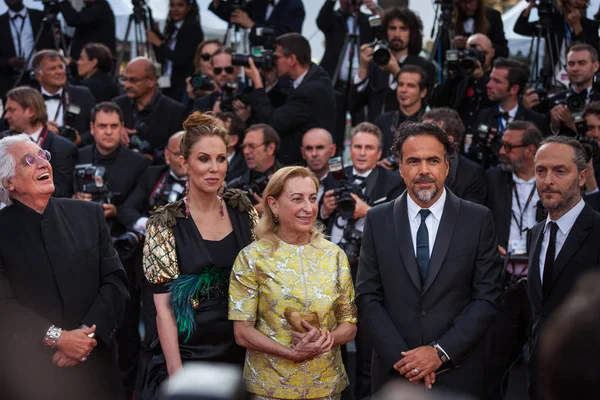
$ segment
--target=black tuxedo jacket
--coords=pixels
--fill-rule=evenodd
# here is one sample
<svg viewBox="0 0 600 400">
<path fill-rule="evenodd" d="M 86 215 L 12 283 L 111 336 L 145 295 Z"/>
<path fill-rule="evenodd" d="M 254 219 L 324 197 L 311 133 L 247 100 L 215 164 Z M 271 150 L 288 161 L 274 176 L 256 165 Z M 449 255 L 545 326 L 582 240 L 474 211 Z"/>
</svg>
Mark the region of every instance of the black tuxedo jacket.
<svg viewBox="0 0 600 400">
<path fill-rule="evenodd" d="M 598 268 L 600 264 L 600 248 L 597 243 L 600 236 L 600 214 L 594 211 L 590 206 L 586 205 L 576 220 L 555 260 L 552 284 L 548 296 L 544 298 L 539 268 L 541 245 L 544 233 L 545 221 L 540 222 L 531 231 L 531 238 L 528 251 L 529 255 L 528 290 L 532 313 L 532 327 L 530 349 L 531 355 L 528 367 L 529 373 L 530 396 L 534 399 L 542 399 L 537 383 L 538 371 L 538 356 L 540 332 L 544 334 L 544 325 L 572 289 L 578 277 L 588 270 Z"/>
<path fill-rule="evenodd" d="M 0 96 L 4 100 L 7 92 L 13 87 L 17 73 L 13 68 L 8 65 L 8 60 L 17 56 L 10 25 L 10 17 L 8 11 L 0 16 L 0 35 L 4 40 L 0 41 Z M 28 8 L 27 10 L 33 33 L 35 39 L 41 27 L 42 19 L 45 17 L 42 11 Z M 41 36 L 35 51 L 45 49 L 55 48 L 50 32 L 49 25 Z M 21 83 L 25 83 L 29 81 L 26 75 Z M 28 55 L 23 56 L 26 60 Z"/>
<path fill-rule="evenodd" d="M 388 111 L 381 114 L 375 119 L 374 124 L 378 126 L 383 135 L 382 154 L 382 159 L 387 158 L 391 152 L 390 150 L 392 145 L 396 130 L 398 126 L 407 121 L 420 122 L 425 110 L 424 106 L 421 109 L 411 116 L 407 116 L 400 111 Z M 395 125 L 394 123 L 396 118 L 397 120 Z"/>
<path fill-rule="evenodd" d="M 367 120 L 372 123 L 382 113 L 388 111 L 394 111 L 399 109 L 399 105 L 396 94 L 396 91 L 389 88 L 390 73 L 382 70 L 373 60 L 369 65 L 368 70 L 368 84 L 364 91 L 360 92 L 356 90 L 360 85 L 352 85 L 351 110 L 354 112 L 360 112 L 364 106 L 367 106 Z M 399 65 L 415 65 L 420 67 L 427 73 L 427 87 L 432 88 L 437 79 L 435 66 L 430 62 L 418 56 L 408 55 L 406 59 Z"/>
<path fill-rule="evenodd" d="M 112 101 L 113 98 L 119 96 L 120 90 L 114 79 L 108 74 L 99 70 L 95 74 L 88 78 L 81 79 L 78 83 L 78 85 L 88 88 L 92 94 L 96 102 Z"/>
<path fill-rule="evenodd" d="M 235 154 L 228 166 L 227 173 L 225 179 L 226 182 L 229 182 L 237 178 L 242 176 L 247 171 L 247 167 L 244 156 L 242 151 L 238 149 Z"/>
<path fill-rule="evenodd" d="M 67 24 L 75 29 L 71 45 L 70 55 L 75 59 L 80 58 L 81 49 L 88 43 L 92 42 L 104 44 L 110 49 L 113 55 L 116 55 L 116 43 L 115 16 L 107 0 L 96 0 L 90 3 L 86 3 L 79 13 L 68 1 L 59 3 L 59 8 Z"/>
<path fill-rule="evenodd" d="M 254 0 L 246 3 L 245 10 L 249 15 L 249 17 L 256 23 L 250 32 L 249 38 L 251 45 L 261 45 L 265 44 L 257 34 L 257 28 L 265 27 L 274 29 L 275 37 L 292 32 L 302 33 L 302 26 L 305 16 L 305 10 L 302 0 L 280 0 L 274 8 L 268 20 L 265 20 L 266 13 L 268 5 L 268 0 Z M 221 1 L 220 6 L 216 9 L 211 1 L 208 9 L 213 12 L 220 18 L 229 23 L 232 10 L 230 2 Z"/>
<path fill-rule="evenodd" d="M 487 32 L 480 32 L 488 36 L 495 50 L 495 57 L 509 57 L 508 44 L 505 35 L 501 13 L 493 8 L 485 6 L 488 25 Z M 465 33 L 462 24 L 455 26 L 455 34 L 468 36 L 479 32 Z"/>
<path fill-rule="evenodd" d="M 149 166 L 146 170 L 140 177 L 134 189 L 128 196 L 120 208 L 117 217 L 118 221 L 124 226 L 131 229 L 138 219 L 148 215 L 149 209 L 149 199 L 160 178 L 169 171 L 169 167 L 165 165 L 159 166 Z"/>
<path fill-rule="evenodd" d="M 317 26 L 325 36 L 325 52 L 320 64 L 323 69 L 333 78 L 348 32 L 347 19 L 349 17 L 338 10 L 334 10 L 336 1 L 326 1 L 322 7 L 316 20 Z M 362 44 L 370 42 L 374 39 L 372 28 L 370 27 L 367 14 L 360 12 L 358 19 L 359 36 L 358 41 L 358 50 Z M 354 78 L 350 76 L 350 81 Z"/>
<path fill-rule="evenodd" d="M 116 364 L 109 349 L 114 343 L 116 332 L 123 318 L 128 297 L 127 278 L 113 245 L 101 208 L 93 203 L 69 199 L 52 199 L 42 215 L 18 202 L 0 211 L 0 224 L 5 227 L 25 226 L 25 229 L 3 229 L 0 234 L 2 245 L 0 251 L 0 313 L 4 321 L 1 329 L 0 359 L 10 362 L 10 368 L 3 371 L 8 374 L 12 389 L 16 389 L 17 396 L 2 395 L 2 398 L 20 399 L 35 398 L 116 398 L 121 384 Z M 54 351 L 44 346 L 41 341 L 51 324 L 70 331 L 77 328 L 82 324 L 89 326 L 96 325 L 96 337 L 98 344 L 86 361 L 70 368 L 57 368 L 51 361 Z M 0 394 L 11 388 L 0 387 Z"/>
<path fill-rule="evenodd" d="M 485 372 L 485 347 L 483 338 L 497 311 L 497 304 L 501 291 L 501 270 L 492 215 L 486 207 L 459 199 L 449 189 L 425 281 L 421 280 L 413 247 L 407 211 L 407 191 L 394 201 L 371 209 L 367 214 L 360 255 L 357 282 L 357 303 L 362 323 L 373 345 L 372 392 L 376 392 L 387 381 L 399 375 L 392 366 L 402 358 L 401 352 L 437 341 L 449 356 L 452 364 L 462 366 L 436 376 L 436 386 L 478 396 L 482 394 Z"/>
<path fill-rule="evenodd" d="M 192 18 L 187 18 L 182 25 L 177 34 L 174 51 L 169 48 L 169 44 L 165 41 L 158 47 L 154 47 L 158 59 L 165 65 L 167 61 L 172 61 L 171 82 L 171 87 L 163 92 L 173 99 L 179 102 L 182 100 L 186 85 L 185 79 L 194 74 L 194 58 L 198 44 L 203 41 L 204 35 L 201 26 Z"/>
<path fill-rule="evenodd" d="M 335 102 L 335 96 L 331 80 L 325 71 L 319 66 L 312 64 L 299 86 L 291 92 L 286 102 L 282 106 L 274 108 L 264 88 L 254 90 L 250 95 L 250 101 L 253 113 L 259 122 L 268 124 L 276 130 L 281 139 L 281 145 L 278 154 L 278 159 L 285 165 L 292 165 L 302 162 L 300 150 L 302 137 L 305 132 L 312 128 L 321 127 L 333 133 L 334 128 Z"/>
<path fill-rule="evenodd" d="M 550 136 L 551 134 L 549 124 L 549 119 L 542 114 L 526 108 L 519 102 L 517 111 L 514 120 L 519 120 L 528 121 L 534 123 L 544 137 Z M 481 124 L 485 124 L 492 128 L 499 129 L 498 117 L 500 112 L 497 106 L 493 106 L 480 111 L 477 117 L 474 127 L 477 128 Z"/>
<path fill-rule="evenodd" d="M 512 207 L 513 184 L 512 173 L 504 171 L 500 166 L 496 166 L 487 170 L 488 204 L 488 208 L 492 211 L 498 239 L 498 244 L 506 249 L 510 234 L 511 217 Z"/>
<path fill-rule="evenodd" d="M 89 89 L 87 87 L 83 86 L 69 84 L 64 87 L 69 93 L 71 97 L 71 104 L 77 104 L 81 109 L 80 114 L 74 119 L 74 128 L 77 129 L 80 135 L 89 135 L 90 128 L 91 112 L 96 104 L 96 100 Z M 49 118 L 53 118 L 55 116 L 49 116 Z"/>
<path fill-rule="evenodd" d="M 159 93 L 155 102 L 147 106 L 142 112 L 148 128 L 148 137 L 141 137 L 150 143 L 153 149 L 159 149 L 164 148 L 167 144 L 169 137 L 182 129 L 182 125 L 188 113 L 185 106 L 163 94 Z M 125 94 L 112 100 L 121 107 L 124 115 L 124 123 L 127 128 L 135 130 L 134 109 L 135 105 L 132 99 L 128 98 Z"/>
<path fill-rule="evenodd" d="M 488 198 L 486 178 L 484 169 L 478 164 L 461 155 L 459 155 L 451 160 L 449 173 L 445 181 L 445 185 L 457 196 L 461 199 L 483 205 L 487 205 Z"/>
</svg>

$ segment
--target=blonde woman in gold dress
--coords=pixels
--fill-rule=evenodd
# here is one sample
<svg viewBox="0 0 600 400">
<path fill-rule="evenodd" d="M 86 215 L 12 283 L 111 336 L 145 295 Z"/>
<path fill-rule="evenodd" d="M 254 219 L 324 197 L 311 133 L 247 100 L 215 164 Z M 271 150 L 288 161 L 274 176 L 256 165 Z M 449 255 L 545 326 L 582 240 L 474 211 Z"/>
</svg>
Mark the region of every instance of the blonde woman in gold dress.
<svg viewBox="0 0 600 400">
<path fill-rule="evenodd" d="M 248 392 L 253 393 L 253 399 L 339 399 L 344 388 L 348 386 L 348 379 L 341 359 L 340 346 L 352 340 L 356 332 L 357 314 L 354 302 L 354 290 L 346 255 L 338 246 L 326 240 L 316 226 L 318 181 L 305 167 L 285 167 L 274 174 L 264 192 L 265 211 L 256 229 L 258 240 L 241 251 L 234 264 L 231 275 L 229 293 L 229 319 L 234 321 L 234 333 L 237 343 L 248 349 L 244 369 L 244 378 Z M 316 328 L 303 319 L 301 328 L 294 331 L 285 316 L 285 309 L 293 306 L 302 315 L 317 314 L 320 327 Z M 297 332 L 304 327 L 305 333 Z"/>
</svg>

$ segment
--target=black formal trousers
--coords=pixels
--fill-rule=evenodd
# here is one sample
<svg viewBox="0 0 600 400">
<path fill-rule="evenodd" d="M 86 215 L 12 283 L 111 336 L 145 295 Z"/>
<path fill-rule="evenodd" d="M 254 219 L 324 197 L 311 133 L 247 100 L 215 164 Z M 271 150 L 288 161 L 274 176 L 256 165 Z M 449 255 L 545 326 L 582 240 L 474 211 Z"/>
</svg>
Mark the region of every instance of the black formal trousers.
<svg viewBox="0 0 600 400">
<path fill-rule="evenodd" d="M 485 207 L 460 199 L 446 188 L 446 199 L 426 277 L 422 282 L 415 256 L 407 210 L 407 191 L 394 201 L 369 210 L 364 228 L 357 281 L 357 303 L 363 326 L 369 334 L 373 346 L 372 391 L 376 393 L 389 379 L 401 377 L 392 366 L 402 358 L 401 353 L 437 341 L 450 358 L 450 367 L 461 366 L 437 375 L 434 389 L 442 388 L 476 396 L 483 395 L 485 372 L 485 344 L 484 337 L 496 314 L 501 288 L 501 271 L 494 227 L 491 212 Z"/>
</svg>

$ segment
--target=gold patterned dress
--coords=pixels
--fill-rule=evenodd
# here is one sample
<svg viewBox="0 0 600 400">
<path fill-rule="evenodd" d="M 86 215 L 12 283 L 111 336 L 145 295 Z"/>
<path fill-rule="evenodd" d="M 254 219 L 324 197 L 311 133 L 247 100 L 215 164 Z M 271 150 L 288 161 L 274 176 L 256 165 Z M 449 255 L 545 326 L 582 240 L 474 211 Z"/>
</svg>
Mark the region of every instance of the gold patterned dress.
<svg viewBox="0 0 600 400">
<path fill-rule="evenodd" d="M 354 299 L 354 290 L 346 255 L 338 246 L 320 237 L 306 246 L 291 245 L 281 241 L 277 250 L 271 255 L 272 245 L 264 240 L 252 243 L 240 252 L 232 269 L 229 291 L 229 319 L 236 321 L 254 321 L 257 330 L 287 348 L 292 344 L 292 330 L 284 315 L 285 307 L 293 307 L 302 312 L 318 312 L 321 327 L 333 331 L 342 322 L 357 323 L 357 315 Z M 248 391 L 259 396 L 282 399 L 306 399 L 325 398 L 338 395 L 349 383 L 342 361 L 339 346 L 329 352 L 304 362 L 296 362 L 253 350 L 247 350 L 244 371 L 244 378 Z"/>
</svg>

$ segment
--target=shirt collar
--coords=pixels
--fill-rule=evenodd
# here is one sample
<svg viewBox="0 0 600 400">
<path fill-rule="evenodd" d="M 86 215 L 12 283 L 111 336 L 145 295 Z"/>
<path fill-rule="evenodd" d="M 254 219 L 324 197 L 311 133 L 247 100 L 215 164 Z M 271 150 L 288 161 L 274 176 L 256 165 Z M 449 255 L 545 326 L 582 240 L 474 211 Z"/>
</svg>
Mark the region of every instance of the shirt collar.
<svg viewBox="0 0 600 400">
<path fill-rule="evenodd" d="M 40 129 L 32 134 L 29 134 L 29 137 L 34 141 L 37 143 L 39 139 L 41 133 L 44 127 L 42 126 Z"/>
<path fill-rule="evenodd" d="M 47 91 L 42 87 L 41 88 L 41 93 L 46 95 L 51 96 L 58 94 L 58 95 L 62 96 L 63 90 L 63 88 L 61 88 L 55 93 L 54 94 L 50 93 Z"/>
<path fill-rule="evenodd" d="M 509 116 L 513 119 L 515 118 L 518 108 L 519 104 L 517 102 L 517 105 L 513 108 L 512 109 L 507 111 Z M 502 112 L 504 111 L 499 105 L 498 108 L 501 113 Z"/>
<path fill-rule="evenodd" d="M 300 76 L 295 80 L 293 81 L 293 85 L 294 89 L 297 89 L 300 85 L 308 72 L 308 70 L 307 70 Z"/>
<path fill-rule="evenodd" d="M 580 202 L 574 207 L 556 221 L 557 224 L 562 234 L 566 236 L 568 234 L 585 205 L 584 199 L 580 199 Z M 545 223 L 545 233 L 547 229 L 548 223 L 552 221 L 549 215 L 548 216 Z"/>
<path fill-rule="evenodd" d="M 274 0 L 273 3 L 275 4 L 271 5 L 269 2 L 268 6 L 274 6 L 272 7 L 277 6 L 277 4 L 281 1 L 279 0 Z"/>
<path fill-rule="evenodd" d="M 443 192 L 439 199 L 432 205 L 428 208 L 433 216 L 439 221 L 441 221 L 441 219 L 447 195 L 444 186 Z M 419 212 L 422 208 L 412 199 L 407 192 L 407 208 L 409 220 L 411 221 L 418 217 L 419 217 Z"/>
<path fill-rule="evenodd" d="M 179 181 L 187 181 L 187 176 L 180 177 L 176 176 L 172 169 L 170 168 L 169 167 L 169 172 L 170 176 Z"/>
<path fill-rule="evenodd" d="M 27 9 L 26 7 L 22 7 L 24 8 L 18 12 L 15 12 L 9 9 L 8 12 L 11 19 L 17 15 L 21 15 L 24 19 L 27 17 Z"/>
<path fill-rule="evenodd" d="M 182 28 L 181 27 L 184 23 L 184 19 L 183 19 L 179 21 L 175 23 L 174 22 L 174 27 L 178 29 Z"/>
<path fill-rule="evenodd" d="M 362 177 L 366 179 L 369 176 L 373 170 L 373 169 L 370 170 L 364 173 L 358 173 L 356 169 L 353 166 L 352 171 L 352 172 L 354 176 L 358 176 Z"/>
<path fill-rule="evenodd" d="M 513 182 L 515 182 L 517 184 L 535 184 L 535 176 L 528 180 L 527 181 L 520 178 L 513 172 L 512 174 Z"/>
</svg>

